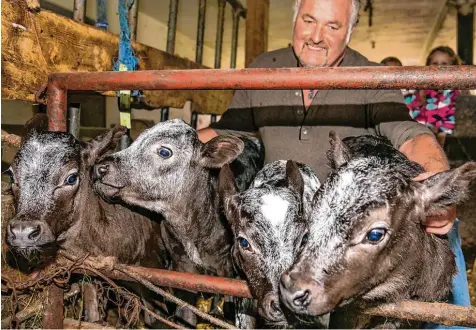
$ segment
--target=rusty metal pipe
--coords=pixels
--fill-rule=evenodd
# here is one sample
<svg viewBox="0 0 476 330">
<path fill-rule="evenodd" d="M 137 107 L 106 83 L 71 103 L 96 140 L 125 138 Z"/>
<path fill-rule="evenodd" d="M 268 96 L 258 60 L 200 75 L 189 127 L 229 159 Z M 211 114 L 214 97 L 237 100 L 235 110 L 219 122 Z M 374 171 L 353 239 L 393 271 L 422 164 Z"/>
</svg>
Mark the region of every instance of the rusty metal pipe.
<svg viewBox="0 0 476 330">
<path fill-rule="evenodd" d="M 196 53 L 196 57 L 195 62 L 202 64 L 203 58 L 204 35 L 205 30 L 206 12 L 206 8 L 207 0 L 199 0 L 198 22 L 197 27 L 197 32 Z"/>
<path fill-rule="evenodd" d="M 230 64 L 230 68 L 236 68 L 237 55 L 238 41 L 239 23 L 240 19 L 240 12 L 239 10 L 237 11 L 233 11 L 233 17 L 232 34 L 231 47 Z"/>
<path fill-rule="evenodd" d="M 226 3 L 225 0 L 218 0 L 218 8 L 217 29 L 216 38 L 215 53 L 215 57 L 214 68 L 220 68 L 221 66 L 222 47 L 223 43 L 224 24 L 225 14 L 225 7 Z"/>
<path fill-rule="evenodd" d="M 202 275 L 158 269 L 147 268 L 136 266 L 127 266 L 128 269 L 135 273 L 145 277 L 149 281 L 154 284 L 159 286 L 163 286 L 193 291 L 216 293 L 238 297 L 253 298 L 245 281 L 206 275 Z M 113 279 L 131 281 L 135 281 L 119 271 L 102 271 L 105 275 Z M 78 270 L 82 274 L 85 270 Z"/>
<path fill-rule="evenodd" d="M 137 32 L 137 26 L 138 6 L 138 1 L 140 0 L 133 0 L 128 13 L 128 22 L 130 30 L 130 37 L 131 41 L 135 41 L 136 40 Z"/>
<path fill-rule="evenodd" d="M 84 23 L 85 14 L 86 0 L 74 0 L 74 6 L 73 15 L 73 19 L 79 22 Z"/>
<path fill-rule="evenodd" d="M 168 25 L 167 42 L 166 51 L 170 54 L 174 54 L 175 46 L 176 32 L 178 9 L 179 0 L 170 0 L 169 13 Z"/>
<path fill-rule="evenodd" d="M 232 7 L 234 11 L 238 11 L 240 16 L 245 19 L 246 19 L 246 15 L 247 11 L 244 6 L 243 6 L 239 0 L 226 0 Z"/>
<path fill-rule="evenodd" d="M 47 96 L 48 102 L 47 106 L 48 124 L 48 130 L 53 131 L 57 131 L 66 132 L 67 128 L 67 120 L 66 116 L 67 106 L 67 90 L 60 88 L 55 84 L 53 83 L 54 77 L 52 80 L 51 76 L 48 83 L 47 92 Z"/>
<path fill-rule="evenodd" d="M 59 88 L 69 90 L 96 90 L 103 91 L 127 89 L 156 90 L 189 90 L 266 89 L 282 90 L 291 89 L 396 89 L 407 88 L 430 89 L 456 88 L 465 90 L 470 89 L 476 89 L 476 66 L 454 66 L 436 67 L 426 66 L 424 67 L 354 67 L 332 68 L 292 68 L 216 70 L 212 69 L 180 70 L 161 70 L 118 72 L 88 72 L 54 73 L 50 75 L 50 80 Z M 52 93 L 48 88 L 48 96 Z"/>
<path fill-rule="evenodd" d="M 64 294 L 63 289 L 53 284 L 49 288 L 44 307 L 44 314 L 42 322 L 42 327 L 45 329 L 63 329 L 63 305 Z"/>
</svg>

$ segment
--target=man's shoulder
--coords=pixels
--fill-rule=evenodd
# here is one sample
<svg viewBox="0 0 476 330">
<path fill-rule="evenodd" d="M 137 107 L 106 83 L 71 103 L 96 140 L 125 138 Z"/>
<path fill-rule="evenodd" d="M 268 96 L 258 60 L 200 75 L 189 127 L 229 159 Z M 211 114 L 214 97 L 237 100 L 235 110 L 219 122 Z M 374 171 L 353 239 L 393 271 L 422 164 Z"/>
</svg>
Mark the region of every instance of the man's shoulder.
<svg viewBox="0 0 476 330">
<path fill-rule="evenodd" d="M 343 60 L 345 61 L 343 66 L 381 66 L 381 64 L 374 62 L 371 61 L 366 57 L 357 51 L 349 47 L 348 47 L 346 51 L 346 57 L 348 57 Z"/>
<path fill-rule="evenodd" d="M 269 68 L 292 67 L 297 66 L 297 60 L 291 47 L 283 48 L 263 53 L 257 56 L 252 62 L 249 67 L 252 68 Z"/>
</svg>

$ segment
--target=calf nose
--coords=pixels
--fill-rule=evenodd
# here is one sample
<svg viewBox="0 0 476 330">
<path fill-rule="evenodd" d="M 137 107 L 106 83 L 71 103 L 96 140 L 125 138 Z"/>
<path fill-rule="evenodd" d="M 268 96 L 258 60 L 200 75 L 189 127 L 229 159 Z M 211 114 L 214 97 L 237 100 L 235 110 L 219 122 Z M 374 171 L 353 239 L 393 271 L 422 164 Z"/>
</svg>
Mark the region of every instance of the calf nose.
<svg viewBox="0 0 476 330">
<path fill-rule="evenodd" d="M 261 307 L 259 311 L 262 316 L 267 320 L 273 322 L 279 322 L 285 320 L 284 315 L 281 309 L 278 295 L 274 293 L 267 293 L 261 303 Z"/>
<path fill-rule="evenodd" d="M 300 311 L 304 310 L 308 307 L 312 300 L 312 296 L 310 292 L 307 288 L 303 288 L 299 285 L 300 281 L 295 278 L 296 274 L 292 272 L 287 271 L 281 276 L 280 293 L 284 303 L 291 309 L 295 311 Z"/>
<path fill-rule="evenodd" d="M 41 237 L 43 230 L 43 224 L 39 221 L 11 221 L 8 225 L 8 231 L 7 238 L 10 244 L 16 246 L 33 246 L 37 244 Z"/>
<path fill-rule="evenodd" d="M 109 169 L 109 165 L 107 164 L 98 164 L 94 166 L 94 174 L 96 179 L 101 179 L 107 173 Z"/>
</svg>

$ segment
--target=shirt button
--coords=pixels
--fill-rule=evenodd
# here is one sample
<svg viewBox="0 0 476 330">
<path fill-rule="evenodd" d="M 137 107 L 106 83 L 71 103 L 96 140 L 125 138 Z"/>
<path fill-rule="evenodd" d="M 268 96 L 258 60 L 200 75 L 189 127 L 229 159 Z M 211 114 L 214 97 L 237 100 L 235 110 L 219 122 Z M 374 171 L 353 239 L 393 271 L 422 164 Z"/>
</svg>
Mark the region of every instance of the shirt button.
<svg viewBox="0 0 476 330">
<path fill-rule="evenodd" d="M 297 91 L 295 93 L 296 96 L 301 96 L 301 93 Z"/>
<path fill-rule="evenodd" d="M 308 131 L 305 127 L 302 131 L 303 136 L 304 135 L 307 135 L 308 133 Z"/>
<path fill-rule="evenodd" d="M 303 115 L 304 111 L 302 109 L 298 109 L 297 112 L 298 115 Z"/>
</svg>

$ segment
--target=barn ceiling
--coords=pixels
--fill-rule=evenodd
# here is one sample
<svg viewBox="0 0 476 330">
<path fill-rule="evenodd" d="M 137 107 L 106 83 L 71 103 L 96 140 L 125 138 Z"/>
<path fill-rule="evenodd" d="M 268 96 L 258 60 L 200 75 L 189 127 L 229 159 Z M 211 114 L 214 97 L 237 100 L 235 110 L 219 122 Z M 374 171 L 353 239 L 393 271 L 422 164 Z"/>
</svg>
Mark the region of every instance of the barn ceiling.
<svg viewBox="0 0 476 330">
<path fill-rule="evenodd" d="M 366 0 L 362 0 L 361 19 L 351 41 L 351 46 L 362 53 L 373 61 L 378 61 L 388 56 L 395 56 L 401 59 L 405 65 L 419 65 L 423 63 L 429 50 L 437 45 L 447 45 L 456 49 L 456 10 L 452 7 L 447 5 L 447 0 L 372 0 L 373 8 L 373 25 L 369 28 L 369 14 L 363 10 Z M 292 5 L 294 0 L 270 0 L 269 50 L 285 47 L 290 43 L 292 32 Z M 187 19 L 183 20 L 179 17 L 179 29 L 192 38 L 196 38 L 196 20 L 197 10 L 189 2 L 187 7 L 180 11 L 182 17 L 189 15 Z M 214 47 L 215 39 L 217 4 L 215 0 L 208 1 L 206 36 L 206 46 Z M 227 14 L 225 26 L 224 51 L 224 56 L 228 56 L 231 40 L 231 8 L 227 5 Z M 245 25 L 243 20 L 240 25 L 239 57 L 243 57 L 244 51 L 244 31 Z M 241 2 L 246 4 L 246 0 Z"/>
</svg>

